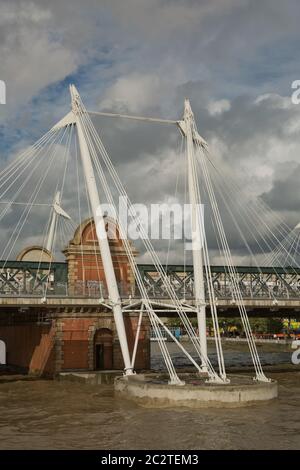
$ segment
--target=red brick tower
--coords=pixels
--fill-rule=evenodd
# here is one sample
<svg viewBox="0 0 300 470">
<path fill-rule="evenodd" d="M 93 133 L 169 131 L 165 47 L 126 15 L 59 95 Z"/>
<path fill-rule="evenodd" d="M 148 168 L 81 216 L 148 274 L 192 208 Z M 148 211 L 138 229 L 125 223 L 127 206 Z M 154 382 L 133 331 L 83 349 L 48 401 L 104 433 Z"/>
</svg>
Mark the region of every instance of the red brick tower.
<svg viewBox="0 0 300 470">
<path fill-rule="evenodd" d="M 69 295 L 85 295 L 89 293 L 97 296 L 99 291 L 100 296 L 106 297 L 106 284 L 103 266 L 97 238 L 95 225 L 93 219 L 87 219 L 77 229 L 73 238 L 64 251 L 68 264 L 68 273 Z M 110 247 L 115 271 L 121 295 L 127 296 L 134 293 L 134 278 L 124 246 L 115 222 L 110 218 L 106 218 L 106 228 L 108 232 Z M 137 252 L 131 244 L 131 247 L 135 257 Z"/>
</svg>

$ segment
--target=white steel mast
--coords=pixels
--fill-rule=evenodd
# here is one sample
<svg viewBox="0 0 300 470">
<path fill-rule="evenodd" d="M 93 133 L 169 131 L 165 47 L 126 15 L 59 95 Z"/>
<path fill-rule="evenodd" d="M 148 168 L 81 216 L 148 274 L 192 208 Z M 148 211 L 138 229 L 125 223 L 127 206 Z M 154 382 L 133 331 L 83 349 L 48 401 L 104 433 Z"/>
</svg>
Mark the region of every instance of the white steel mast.
<svg viewBox="0 0 300 470">
<path fill-rule="evenodd" d="M 71 220 L 71 217 L 61 208 L 60 203 L 60 191 L 57 191 L 54 198 L 52 208 L 52 212 L 50 225 L 46 244 L 45 248 L 50 252 L 52 251 L 53 247 L 56 230 L 57 226 L 57 222 L 58 216 L 61 216 L 66 219 Z"/>
<path fill-rule="evenodd" d="M 107 286 L 109 298 L 112 304 L 112 308 L 120 345 L 125 367 L 125 375 L 129 375 L 133 374 L 133 369 L 130 358 L 126 332 L 124 322 L 120 296 L 114 269 L 102 210 L 98 191 L 95 178 L 94 170 L 88 145 L 86 140 L 85 133 L 82 123 L 82 115 L 86 112 L 82 106 L 80 96 L 74 85 L 70 85 L 70 90 L 72 101 L 72 108 L 75 118 L 81 157 L 90 204 L 95 225 Z"/>
<path fill-rule="evenodd" d="M 192 243 L 192 251 L 194 275 L 194 288 L 195 302 L 197 310 L 197 317 L 200 342 L 200 346 L 202 357 L 202 363 L 201 368 L 203 372 L 207 373 L 207 367 L 205 363 L 205 358 L 207 358 L 206 316 L 205 288 L 204 284 L 203 261 L 203 252 L 204 226 L 204 216 L 201 205 L 201 202 L 197 196 L 196 181 L 197 176 L 196 167 L 194 141 L 201 137 L 195 132 L 194 123 L 194 117 L 189 100 L 185 100 L 183 121 L 178 124 L 186 137 L 186 147 L 188 166 L 188 184 L 191 219 Z"/>
</svg>

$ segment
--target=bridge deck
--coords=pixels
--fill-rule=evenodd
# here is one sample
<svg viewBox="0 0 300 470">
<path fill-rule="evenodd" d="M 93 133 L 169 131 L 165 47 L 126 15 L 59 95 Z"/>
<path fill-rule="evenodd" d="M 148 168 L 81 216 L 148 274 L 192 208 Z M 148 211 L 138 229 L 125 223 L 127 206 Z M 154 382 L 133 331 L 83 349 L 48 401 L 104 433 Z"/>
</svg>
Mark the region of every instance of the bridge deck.
<svg viewBox="0 0 300 470">
<path fill-rule="evenodd" d="M 71 290 L 68 285 L 68 263 L 57 263 L 18 261 L 0 261 L 0 309 L 28 307 L 35 308 L 42 305 L 46 308 L 71 307 L 95 307 L 101 305 L 100 298 L 107 299 L 107 291 L 104 284 L 97 281 L 78 282 Z M 275 315 L 277 311 L 289 310 L 295 313 L 300 310 L 300 269 L 291 267 L 283 268 L 269 267 L 237 266 L 236 271 L 237 279 L 248 311 L 268 311 Z M 232 300 L 232 282 L 227 269 L 223 266 L 211 266 L 213 285 L 219 311 L 229 312 L 238 310 L 236 305 Z M 185 299 L 185 305 L 193 305 L 193 266 L 170 265 L 165 267 L 169 279 L 179 299 Z M 149 297 L 154 300 L 167 305 L 161 310 L 172 309 L 172 302 L 168 299 L 160 276 L 152 265 L 140 264 L 139 268 Z M 136 300 L 140 297 L 137 287 L 134 283 L 125 285 L 120 283 L 119 288 L 125 305 Z"/>
<path fill-rule="evenodd" d="M 27 296 L 25 297 L 10 297 L 0 298 L 0 316 L 2 311 L 7 313 L 11 309 L 20 311 L 26 313 L 28 309 L 45 311 L 77 309 L 89 309 L 110 308 L 109 304 L 104 301 L 102 302 L 95 298 L 79 297 L 49 297 L 44 301 L 39 297 L 33 297 Z M 247 309 L 249 316 L 282 316 L 284 315 L 298 317 L 300 316 L 300 299 L 292 299 L 278 300 L 275 305 L 273 299 L 262 299 L 244 298 L 244 304 Z M 237 305 L 230 299 L 218 299 L 218 306 L 219 316 L 235 316 L 239 314 Z M 176 314 L 173 303 L 168 299 L 155 299 L 155 303 L 154 308 L 160 316 L 171 316 Z M 140 299 L 124 299 L 123 304 L 128 312 L 141 310 L 139 305 Z M 190 315 L 195 315 L 194 311 L 189 309 L 193 307 L 194 302 L 187 299 L 184 303 L 186 310 L 190 310 Z"/>
</svg>

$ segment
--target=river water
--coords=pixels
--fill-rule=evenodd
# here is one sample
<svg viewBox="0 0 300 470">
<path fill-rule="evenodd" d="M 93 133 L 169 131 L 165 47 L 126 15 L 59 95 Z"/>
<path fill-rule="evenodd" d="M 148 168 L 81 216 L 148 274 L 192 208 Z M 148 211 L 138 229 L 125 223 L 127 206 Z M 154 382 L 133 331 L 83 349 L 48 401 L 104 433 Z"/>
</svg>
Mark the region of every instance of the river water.
<svg viewBox="0 0 300 470">
<path fill-rule="evenodd" d="M 0 449 L 9 449 L 167 449 L 300 449 L 300 370 L 285 368 L 286 351 L 272 353 L 276 363 L 280 357 L 282 363 L 281 372 L 269 372 L 268 375 L 279 381 L 279 398 L 271 402 L 240 408 L 227 408 L 191 410 L 187 409 L 156 409 L 144 408 L 129 401 L 114 397 L 113 387 L 109 385 L 94 386 L 70 382 L 60 382 L 48 380 L 23 380 L 0 383 Z M 226 350 L 227 359 L 232 361 L 233 365 L 241 365 L 247 357 L 243 348 L 228 346 Z M 267 347 L 265 352 L 261 352 L 264 362 L 270 363 L 272 354 Z M 156 345 L 153 345 L 153 364 L 160 365 Z M 184 360 L 179 357 L 179 362 L 184 366 Z"/>
</svg>

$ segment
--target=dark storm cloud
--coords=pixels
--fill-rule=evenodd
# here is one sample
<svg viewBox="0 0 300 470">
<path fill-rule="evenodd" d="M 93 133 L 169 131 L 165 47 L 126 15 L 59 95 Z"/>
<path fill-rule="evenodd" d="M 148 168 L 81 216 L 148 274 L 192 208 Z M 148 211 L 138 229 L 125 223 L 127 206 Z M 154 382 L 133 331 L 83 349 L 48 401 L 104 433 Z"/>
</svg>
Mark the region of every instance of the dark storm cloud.
<svg viewBox="0 0 300 470">
<path fill-rule="evenodd" d="M 282 211 L 289 211 L 298 213 L 298 218 L 300 218 L 299 210 L 300 204 L 300 193 L 299 189 L 300 173 L 300 165 L 296 166 L 294 162 L 286 163 L 289 167 L 289 171 L 283 171 L 282 174 L 277 176 L 273 183 L 272 188 L 268 193 L 263 193 L 262 197 L 267 203 L 271 207 L 275 210 Z"/>
</svg>

